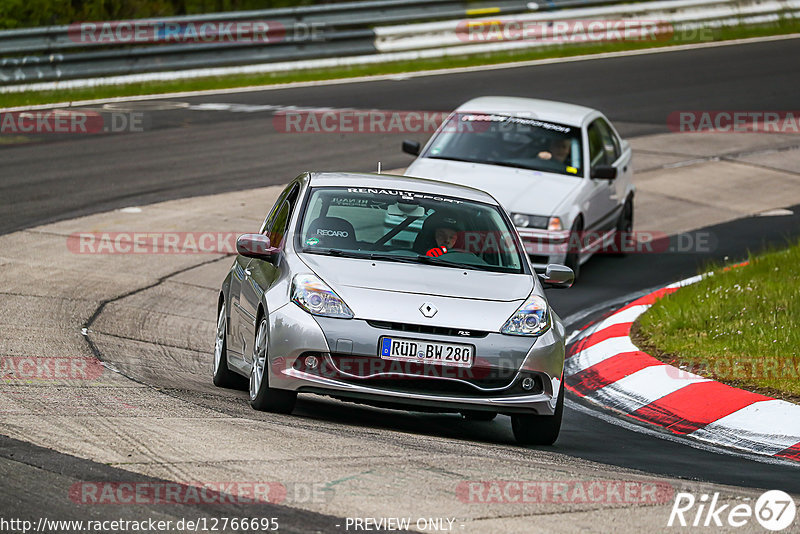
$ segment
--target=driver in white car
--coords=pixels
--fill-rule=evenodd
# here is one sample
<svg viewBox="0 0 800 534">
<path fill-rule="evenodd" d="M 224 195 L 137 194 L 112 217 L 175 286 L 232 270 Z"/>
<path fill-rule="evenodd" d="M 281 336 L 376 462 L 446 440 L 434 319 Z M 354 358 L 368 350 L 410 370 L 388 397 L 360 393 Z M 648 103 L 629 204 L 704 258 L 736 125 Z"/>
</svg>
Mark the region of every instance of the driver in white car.
<svg viewBox="0 0 800 534">
<path fill-rule="evenodd" d="M 570 140 L 566 138 L 559 139 L 553 139 L 550 143 L 549 150 L 540 151 L 537 155 L 538 158 L 544 160 L 555 160 L 560 162 L 566 164 L 570 153 Z"/>
</svg>

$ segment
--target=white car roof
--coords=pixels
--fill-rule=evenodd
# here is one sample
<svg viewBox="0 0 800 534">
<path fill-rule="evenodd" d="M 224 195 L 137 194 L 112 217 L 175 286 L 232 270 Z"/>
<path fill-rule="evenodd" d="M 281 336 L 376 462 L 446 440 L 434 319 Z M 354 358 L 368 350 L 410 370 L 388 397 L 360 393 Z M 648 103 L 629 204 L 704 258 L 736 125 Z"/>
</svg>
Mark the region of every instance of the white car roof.
<svg viewBox="0 0 800 534">
<path fill-rule="evenodd" d="M 573 126 L 580 126 L 587 115 L 597 111 L 587 107 L 555 101 L 515 97 L 486 96 L 470 100 L 461 105 L 456 111 L 462 112 L 489 113 L 519 117 L 526 117 Z"/>
</svg>

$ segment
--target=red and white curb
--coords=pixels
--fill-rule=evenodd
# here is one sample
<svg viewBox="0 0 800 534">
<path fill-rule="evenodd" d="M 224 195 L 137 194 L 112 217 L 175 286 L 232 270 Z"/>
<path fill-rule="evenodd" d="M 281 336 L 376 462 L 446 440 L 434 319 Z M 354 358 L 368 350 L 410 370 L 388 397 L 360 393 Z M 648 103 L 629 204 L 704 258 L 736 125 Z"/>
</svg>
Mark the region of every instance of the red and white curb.
<svg viewBox="0 0 800 534">
<path fill-rule="evenodd" d="M 700 280 L 703 276 L 696 276 L 668 286 L 635 300 L 610 316 L 583 330 L 569 340 L 565 370 L 567 390 L 588 401 L 644 422 L 662 427 L 673 433 L 715 444 L 739 449 L 758 454 L 800 461 L 800 406 L 791 403 L 732 387 L 668 365 L 640 350 L 631 342 L 630 333 L 633 322 L 661 297 Z"/>
</svg>

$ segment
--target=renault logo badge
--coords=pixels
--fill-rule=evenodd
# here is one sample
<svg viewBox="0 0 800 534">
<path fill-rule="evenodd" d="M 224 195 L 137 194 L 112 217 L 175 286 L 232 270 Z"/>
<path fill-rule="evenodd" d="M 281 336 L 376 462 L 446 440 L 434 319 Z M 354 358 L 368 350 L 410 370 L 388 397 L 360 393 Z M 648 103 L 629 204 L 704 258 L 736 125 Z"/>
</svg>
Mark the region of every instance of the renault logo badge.
<svg viewBox="0 0 800 534">
<path fill-rule="evenodd" d="M 431 318 L 439 311 L 432 303 L 426 302 L 419 309 L 422 314 L 427 318 Z"/>
</svg>

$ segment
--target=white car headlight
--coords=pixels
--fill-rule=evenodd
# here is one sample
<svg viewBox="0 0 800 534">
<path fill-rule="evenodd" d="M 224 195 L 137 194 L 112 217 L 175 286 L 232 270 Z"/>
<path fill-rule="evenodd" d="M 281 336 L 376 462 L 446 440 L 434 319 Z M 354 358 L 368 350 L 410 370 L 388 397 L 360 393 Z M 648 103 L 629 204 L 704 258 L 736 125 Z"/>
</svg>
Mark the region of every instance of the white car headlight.
<svg viewBox="0 0 800 534">
<path fill-rule="evenodd" d="M 292 283 L 291 300 L 303 309 L 314 315 L 330 317 L 350 319 L 354 317 L 353 312 L 341 298 L 326 284 L 316 276 L 312 274 L 301 274 L 295 276 Z"/>
<path fill-rule="evenodd" d="M 531 336 L 539 336 L 548 330 L 551 325 L 551 317 L 547 303 L 543 297 L 536 295 L 531 295 L 506 322 L 501 329 L 501 333 L 510 335 Z"/>
<path fill-rule="evenodd" d="M 549 217 L 543 216 L 529 215 L 517 213 L 511 213 L 512 221 L 516 227 L 546 229 L 548 226 Z"/>
</svg>

